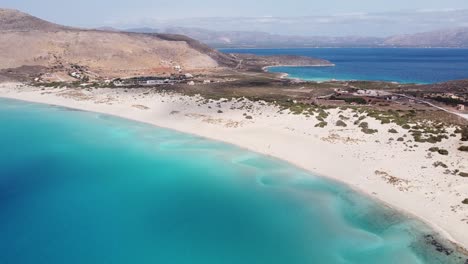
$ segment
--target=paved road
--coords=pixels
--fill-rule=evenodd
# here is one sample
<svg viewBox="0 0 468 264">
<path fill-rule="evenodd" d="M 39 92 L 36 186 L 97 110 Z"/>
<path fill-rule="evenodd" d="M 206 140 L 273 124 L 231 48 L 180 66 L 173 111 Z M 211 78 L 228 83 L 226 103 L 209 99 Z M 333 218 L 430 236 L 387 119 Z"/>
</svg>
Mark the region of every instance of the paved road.
<svg viewBox="0 0 468 264">
<path fill-rule="evenodd" d="M 467 120 L 468 120 L 468 114 L 464 114 L 455 112 L 449 110 L 433 104 L 433 103 L 423 100 L 402 94 L 394 94 L 400 96 L 410 99 L 411 99 L 418 102 L 426 104 L 430 106 L 446 112 L 459 116 Z"/>
</svg>

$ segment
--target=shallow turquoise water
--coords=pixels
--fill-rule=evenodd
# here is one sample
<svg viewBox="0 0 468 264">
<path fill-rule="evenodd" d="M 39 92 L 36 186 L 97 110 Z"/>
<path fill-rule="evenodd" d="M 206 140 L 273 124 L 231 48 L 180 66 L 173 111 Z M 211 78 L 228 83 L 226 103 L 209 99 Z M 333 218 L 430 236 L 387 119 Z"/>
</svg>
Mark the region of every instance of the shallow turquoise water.
<svg viewBox="0 0 468 264">
<path fill-rule="evenodd" d="M 461 261 L 455 254 L 447 256 L 436 251 L 422 237 L 430 231 L 418 223 L 379 205 L 339 184 L 317 177 L 280 161 L 243 150 L 233 146 L 110 116 L 43 105 L 0 99 L 0 263 L 70 264 L 75 263 L 309 263 L 457 263 Z"/>
<path fill-rule="evenodd" d="M 333 67 L 277 67 L 269 68 L 269 71 L 287 73 L 292 78 L 315 81 L 342 80 L 342 81 L 353 80 L 384 81 L 406 83 L 433 83 L 468 78 L 468 49 L 419 49 L 397 48 L 297 48 L 293 49 L 223 49 L 222 51 L 228 53 L 251 53 L 261 55 L 292 55 L 305 56 L 326 59 L 337 65 Z"/>
</svg>

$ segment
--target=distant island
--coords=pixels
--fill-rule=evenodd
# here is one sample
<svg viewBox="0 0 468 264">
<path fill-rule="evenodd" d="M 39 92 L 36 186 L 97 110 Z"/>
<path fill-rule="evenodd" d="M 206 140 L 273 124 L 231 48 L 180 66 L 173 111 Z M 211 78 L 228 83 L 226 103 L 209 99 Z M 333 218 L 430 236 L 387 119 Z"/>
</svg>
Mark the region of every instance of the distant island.
<svg viewBox="0 0 468 264">
<path fill-rule="evenodd" d="M 318 36 L 284 35 L 272 34 L 264 32 L 234 31 L 217 31 L 198 28 L 176 27 L 170 27 L 165 29 L 141 28 L 127 29 L 123 31 L 146 33 L 151 33 L 160 32 L 185 35 L 191 37 L 216 48 L 286 48 L 325 47 L 344 47 L 355 48 L 359 47 L 416 48 L 468 48 L 468 28 L 452 28 L 445 30 L 441 30 L 426 32 L 415 34 L 397 35 L 386 37 L 352 36 L 340 37 Z"/>
</svg>

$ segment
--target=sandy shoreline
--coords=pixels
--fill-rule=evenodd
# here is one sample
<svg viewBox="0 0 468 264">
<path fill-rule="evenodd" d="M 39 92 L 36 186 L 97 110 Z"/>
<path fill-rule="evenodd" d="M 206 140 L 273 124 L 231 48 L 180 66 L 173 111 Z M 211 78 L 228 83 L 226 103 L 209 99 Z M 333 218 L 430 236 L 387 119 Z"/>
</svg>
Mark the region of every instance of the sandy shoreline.
<svg viewBox="0 0 468 264">
<path fill-rule="evenodd" d="M 378 134 L 363 134 L 358 127 L 353 125 L 353 113 L 349 110 L 332 109 L 327 120 L 329 125 L 324 128 L 314 127 L 318 122 L 314 116 L 294 115 L 262 102 L 236 101 L 229 100 L 207 101 L 200 97 L 191 97 L 170 93 L 155 93 L 147 89 L 100 89 L 80 90 L 61 88 L 51 88 L 23 87 L 17 83 L 0 84 L 0 97 L 62 106 L 114 115 L 237 145 L 243 148 L 278 158 L 322 176 L 342 182 L 361 192 L 379 200 L 395 208 L 421 219 L 454 242 L 468 249 L 468 206 L 461 203 L 464 198 L 468 198 L 468 178 L 447 174 L 443 168 L 437 168 L 432 165 L 439 161 L 449 165 L 451 169 L 457 169 L 468 172 L 468 154 L 456 150 L 461 144 L 457 138 L 450 138 L 435 146 L 441 146 L 451 154 L 447 156 L 432 154 L 427 151 L 434 144 L 410 142 L 410 136 L 403 142 L 397 142 L 396 138 L 404 136 L 405 131 L 395 124 L 382 124 L 369 116 L 366 120 L 371 128 L 378 129 Z M 349 118 L 348 127 L 336 127 L 335 122 L 340 120 L 339 114 Z M 396 129 L 399 133 L 393 134 L 386 132 L 391 128 Z"/>
</svg>

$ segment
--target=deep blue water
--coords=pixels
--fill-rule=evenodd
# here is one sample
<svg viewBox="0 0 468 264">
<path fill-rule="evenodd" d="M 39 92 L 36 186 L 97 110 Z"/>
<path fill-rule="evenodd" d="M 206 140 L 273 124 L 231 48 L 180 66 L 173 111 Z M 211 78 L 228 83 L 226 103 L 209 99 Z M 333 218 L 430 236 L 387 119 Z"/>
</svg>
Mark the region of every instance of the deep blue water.
<svg viewBox="0 0 468 264">
<path fill-rule="evenodd" d="M 4 264 L 161 263 L 200 263 L 204 264 L 235 263 L 295 264 L 316 263 L 456 263 L 460 261 L 455 255 L 445 256 L 426 243 L 422 236 L 431 231 L 421 224 L 353 192 L 344 186 L 312 175 L 278 160 L 243 150 L 234 146 L 110 116 L 18 101 L 0 99 L 0 263 Z"/>
<path fill-rule="evenodd" d="M 271 67 L 268 71 L 289 73 L 289 77 L 315 81 L 340 80 L 363 80 L 386 81 L 405 83 L 433 83 L 468 78 L 468 49 L 419 49 L 387 48 L 306 48 L 302 49 L 223 49 L 222 52 L 233 53 L 249 53 L 261 55 L 298 55 L 326 59 L 337 65 L 333 67 Z"/>
</svg>

